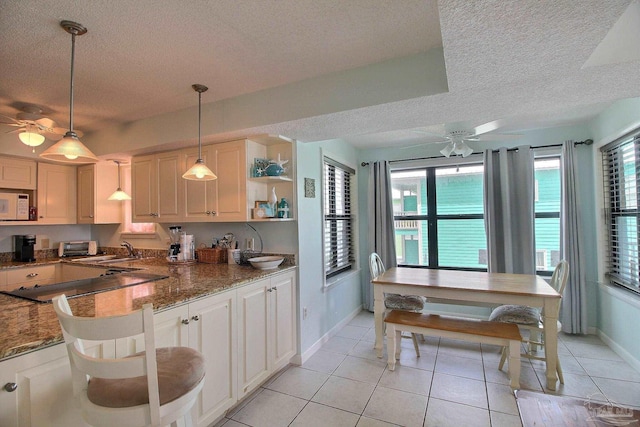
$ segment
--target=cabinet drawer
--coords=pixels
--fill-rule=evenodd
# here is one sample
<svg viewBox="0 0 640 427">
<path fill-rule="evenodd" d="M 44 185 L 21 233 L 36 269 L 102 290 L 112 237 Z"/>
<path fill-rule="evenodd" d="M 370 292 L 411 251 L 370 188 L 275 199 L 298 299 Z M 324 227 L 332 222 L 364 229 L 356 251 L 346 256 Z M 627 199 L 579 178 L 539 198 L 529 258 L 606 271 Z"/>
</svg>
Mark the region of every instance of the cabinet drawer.
<svg viewBox="0 0 640 427">
<path fill-rule="evenodd" d="M 15 285 L 32 284 L 44 284 L 51 283 L 55 278 L 55 265 L 48 265 L 44 266 L 20 268 L 7 270 L 7 286 L 11 287 Z"/>
</svg>

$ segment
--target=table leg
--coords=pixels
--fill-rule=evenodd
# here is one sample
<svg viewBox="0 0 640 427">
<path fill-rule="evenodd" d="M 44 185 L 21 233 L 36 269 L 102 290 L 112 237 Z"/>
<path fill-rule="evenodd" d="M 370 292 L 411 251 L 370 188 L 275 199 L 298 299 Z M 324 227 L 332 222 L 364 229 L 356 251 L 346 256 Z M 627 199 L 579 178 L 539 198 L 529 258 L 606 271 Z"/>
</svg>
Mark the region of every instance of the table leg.
<svg viewBox="0 0 640 427">
<path fill-rule="evenodd" d="M 544 326 L 545 346 L 544 344 L 546 363 L 546 368 L 547 388 L 552 391 L 556 391 L 557 373 L 558 347 L 557 338 L 557 320 L 558 306 L 560 303 L 560 299 L 554 298 L 546 298 L 544 304 Z"/>
<path fill-rule="evenodd" d="M 378 358 L 382 358 L 383 352 L 383 342 L 384 320 L 384 313 L 385 309 L 384 304 L 384 295 L 383 290 L 381 285 L 374 284 L 374 317 L 375 331 L 376 337 L 375 346 L 376 354 Z"/>
</svg>

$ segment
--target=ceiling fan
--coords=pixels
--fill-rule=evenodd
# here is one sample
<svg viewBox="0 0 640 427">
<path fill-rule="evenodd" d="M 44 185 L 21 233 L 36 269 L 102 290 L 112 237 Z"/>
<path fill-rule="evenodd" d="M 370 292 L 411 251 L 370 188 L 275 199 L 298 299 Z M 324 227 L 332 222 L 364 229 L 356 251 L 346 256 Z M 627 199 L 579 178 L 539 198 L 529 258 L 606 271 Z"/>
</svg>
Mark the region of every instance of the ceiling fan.
<svg viewBox="0 0 640 427">
<path fill-rule="evenodd" d="M 413 130 L 417 133 L 421 133 L 438 137 L 440 140 L 432 142 L 449 142 L 440 152 L 448 159 L 452 154 L 466 157 L 473 153 L 473 149 L 467 145 L 466 141 L 492 141 L 513 139 L 523 136 L 519 134 L 488 134 L 502 126 L 503 121 L 499 120 L 495 120 L 476 127 L 471 131 L 469 130 L 460 129 L 461 124 L 452 124 L 445 127 L 452 130 L 446 130 L 444 134 L 438 134 L 421 130 Z"/>
<path fill-rule="evenodd" d="M 41 145 L 46 138 L 54 141 L 61 139 L 68 129 L 59 127 L 55 121 L 43 115 L 43 108 L 39 106 L 30 104 L 26 104 L 21 107 L 21 111 L 13 118 L 0 113 L 0 118 L 7 119 L 4 121 L 0 120 L 0 124 L 17 128 L 5 133 L 17 133 L 21 141 L 27 145 L 34 147 Z M 82 136 L 82 132 L 76 131 L 79 136 Z"/>
</svg>

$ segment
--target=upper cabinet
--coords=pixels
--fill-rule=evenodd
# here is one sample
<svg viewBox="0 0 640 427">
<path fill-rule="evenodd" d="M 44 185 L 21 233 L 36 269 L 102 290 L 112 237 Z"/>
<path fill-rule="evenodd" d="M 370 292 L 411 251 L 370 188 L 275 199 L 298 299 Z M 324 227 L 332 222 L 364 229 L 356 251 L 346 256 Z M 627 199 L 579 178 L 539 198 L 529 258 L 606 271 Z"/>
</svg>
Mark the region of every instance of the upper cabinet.
<svg viewBox="0 0 640 427">
<path fill-rule="evenodd" d="M 118 223 L 122 221 L 122 202 L 118 201 L 111 201 L 107 199 L 118 187 L 118 168 L 116 163 L 112 162 L 98 162 L 98 163 L 79 166 L 77 172 L 77 222 L 80 224 L 99 224 Z"/>
<path fill-rule="evenodd" d="M 198 147 L 156 154 L 134 157 L 132 161 L 132 188 L 133 208 L 132 221 L 139 222 L 240 222 L 259 220 L 285 221 L 289 219 L 278 219 L 274 211 L 274 218 L 252 217 L 257 202 L 267 202 L 274 188 L 279 201 L 284 197 L 289 205 L 291 220 L 295 203 L 294 150 L 292 141 L 279 137 L 265 136 L 202 146 L 202 157 L 204 162 L 217 176 L 217 180 L 197 182 L 183 179 L 182 175 L 198 158 Z M 279 154 L 282 160 L 287 160 L 285 173 L 278 176 L 253 177 L 256 158 L 262 163 L 277 159 Z"/>
<path fill-rule="evenodd" d="M 183 216 L 183 209 L 181 201 L 183 190 L 181 183 L 183 170 L 182 163 L 182 157 L 179 151 L 162 153 L 136 157 L 132 158 L 132 222 L 172 222 L 182 220 Z"/>
<path fill-rule="evenodd" d="M 37 165 L 36 161 L 32 160 L 9 157 L 0 157 L 0 188 L 30 190 L 35 190 L 37 183 L 36 177 Z"/>
<path fill-rule="evenodd" d="M 216 175 L 218 179 L 211 181 L 202 181 L 182 180 L 184 188 L 184 222 L 218 222 L 245 221 L 247 216 L 246 209 L 246 164 L 244 160 L 246 156 L 246 144 L 244 140 L 203 146 L 202 157 L 205 163 Z M 198 157 L 198 149 L 189 149 L 181 151 L 184 161 L 184 170 L 194 164 Z"/>
<path fill-rule="evenodd" d="M 38 218 L 37 223 L 42 224 L 76 224 L 76 211 L 77 207 L 76 198 L 76 167 L 64 165 L 44 163 L 38 163 L 37 186 L 37 202 Z"/>
</svg>

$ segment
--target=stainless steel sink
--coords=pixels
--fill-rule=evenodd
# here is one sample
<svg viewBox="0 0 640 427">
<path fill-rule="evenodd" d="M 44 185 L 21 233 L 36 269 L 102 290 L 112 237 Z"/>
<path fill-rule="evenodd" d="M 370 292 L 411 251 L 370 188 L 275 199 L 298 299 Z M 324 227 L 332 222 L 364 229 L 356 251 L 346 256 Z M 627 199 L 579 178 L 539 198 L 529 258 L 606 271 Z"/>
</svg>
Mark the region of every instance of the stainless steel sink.
<svg viewBox="0 0 640 427">
<path fill-rule="evenodd" d="M 125 262 L 129 262 L 139 260 L 142 258 L 126 257 L 128 258 L 111 258 L 98 261 L 97 260 L 97 264 L 108 264 Z"/>
</svg>

